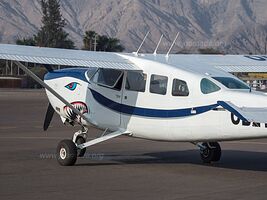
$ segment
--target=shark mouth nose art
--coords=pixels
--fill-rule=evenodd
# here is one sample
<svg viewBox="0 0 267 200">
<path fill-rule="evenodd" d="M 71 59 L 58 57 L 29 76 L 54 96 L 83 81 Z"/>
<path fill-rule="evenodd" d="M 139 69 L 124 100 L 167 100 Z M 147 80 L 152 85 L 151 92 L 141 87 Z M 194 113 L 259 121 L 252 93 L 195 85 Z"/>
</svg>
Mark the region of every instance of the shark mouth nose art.
<svg viewBox="0 0 267 200">
<path fill-rule="evenodd" d="M 72 109 L 67 106 L 65 106 L 64 109 L 65 115 L 66 113 L 67 118 L 71 119 L 73 121 L 79 121 L 79 122 L 81 121 L 81 117 L 75 113 L 74 112 Z M 90 112 L 89 111 L 88 108 L 86 104 L 82 102 L 73 102 L 71 103 L 81 114 L 85 114 Z"/>
</svg>

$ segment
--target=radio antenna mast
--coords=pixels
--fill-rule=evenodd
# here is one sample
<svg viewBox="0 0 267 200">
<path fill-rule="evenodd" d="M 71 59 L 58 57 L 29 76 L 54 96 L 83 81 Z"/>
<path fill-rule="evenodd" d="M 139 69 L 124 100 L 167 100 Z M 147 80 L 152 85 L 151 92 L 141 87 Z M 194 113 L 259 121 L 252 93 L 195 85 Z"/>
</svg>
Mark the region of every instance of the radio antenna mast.
<svg viewBox="0 0 267 200">
<path fill-rule="evenodd" d="M 167 59 L 168 58 L 171 51 L 176 42 L 177 38 L 178 39 L 180 32 L 178 32 L 169 50 L 167 54 L 166 55 Z"/>
<path fill-rule="evenodd" d="M 151 31 L 148 31 L 143 40 L 141 44 L 136 52 L 132 52 L 137 56 L 138 56 L 138 54 L 144 43 L 150 32 Z"/>
<path fill-rule="evenodd" d="M 157 51 L 162 40 L 163 36 L 163 34 L 162 34 L 159 41 L 153 54 L 153 55 L 157 55 Z"/>
</svg>

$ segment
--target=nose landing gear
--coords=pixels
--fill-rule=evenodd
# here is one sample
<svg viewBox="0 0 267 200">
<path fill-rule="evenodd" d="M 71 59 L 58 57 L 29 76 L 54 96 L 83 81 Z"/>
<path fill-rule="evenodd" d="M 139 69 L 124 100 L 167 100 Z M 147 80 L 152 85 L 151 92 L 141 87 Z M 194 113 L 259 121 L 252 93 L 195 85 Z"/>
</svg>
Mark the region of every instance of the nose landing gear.
<svg viewBox="0 0 267 200">
<path fill-rule="evenodd" d="M 85 155 L 86 149 L 87 148 L 78 148 L 78 146 L 85 143 L 86 141 L 88 129 L 86 127 L 82 127 L 82 130 L 79 131 L 74 134 L 72 140 L 64 140 L 59 143 L 57 149 L 57 159 L 60 165 L 65 166 L 71 166 L 75 164 L 77 159 L 77 157 L 82 157 Z"/>
<path fill-rule="evenodd" d="M 106 135 L 106 130 L 102 136 L 87 142 L 85 142 L 86 134 L 88 130 L 88 129 L 85 128 L 80 131 L 76 132 L 73 137 L 73 140 L 64 140 L 59 143 L 57 149 L 57 159 L 60 165 L 65 166 L 70 166 L 74 165 L 79 155 L 80 157 L 84 156 L 85 150 L 86 148 L 97 144 L 108 140 L 122 135 L 129 135 L 130 133 L 126 131 L 122 131 L 120 130 L 107 134 Z"/>
</svg>

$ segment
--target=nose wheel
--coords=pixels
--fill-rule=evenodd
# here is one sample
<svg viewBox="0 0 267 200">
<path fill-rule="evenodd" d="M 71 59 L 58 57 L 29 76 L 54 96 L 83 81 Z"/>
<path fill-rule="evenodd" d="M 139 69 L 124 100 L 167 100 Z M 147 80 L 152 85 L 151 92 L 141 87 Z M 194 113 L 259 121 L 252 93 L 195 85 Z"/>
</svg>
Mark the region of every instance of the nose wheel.
<svg viewBox="0 0 267 200">
<path fill-rule="evenodd" d="M 221 148 L 218 142 L 210 142 L 208 143 L 204 143 L 200 145 L 200 154 L 201 158 L 204 163 L 218 162 L 220 160 L 221 156 Z"/>
<path fill-rule="evenodd" d="M 57 160 L 60 165 L 65 166 L 70 166 L 74 165 L 77 159 L 77 148 L 75 144 L 72 140 L 64 140 L 60 142 L 57 147 Z"/>
<path fill-rule="evenodd" d="M 77 157 L 82 157 L 85 155 L 86 149 L 87 148 L 78 148 L 78 146 L 85 143 L 87 141 L 86 140 L 88 129 L 84 127 L 79 131 L 75 133 L 72 140 L 64 140 L 59 143 L 57 149 L 57 159 L 60 165 L 65 166 L 71 166 L 75 164 L 77 159 Z"/>
</svg>

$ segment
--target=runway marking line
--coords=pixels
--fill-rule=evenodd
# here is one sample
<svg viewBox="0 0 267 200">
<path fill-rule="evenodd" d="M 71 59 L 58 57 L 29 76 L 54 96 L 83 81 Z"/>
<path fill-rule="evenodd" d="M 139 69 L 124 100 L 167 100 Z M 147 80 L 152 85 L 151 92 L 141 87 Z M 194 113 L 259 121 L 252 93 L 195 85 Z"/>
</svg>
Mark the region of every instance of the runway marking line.
<svg viewBox="0 0 267 200">
<path fill-rule="evenodd" d="M 0 126 L 0 130 L 4 130 L 13 129 L 17 129 L 17 127 L 13 126 L 2 126 L 1 128 Z"/>
<path fill-rule="evenodd" d="M 0 137 L 0 139 L 63 139 L 60 137 Z"/>
</svg>

